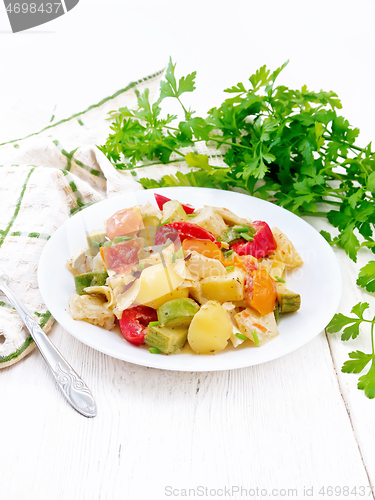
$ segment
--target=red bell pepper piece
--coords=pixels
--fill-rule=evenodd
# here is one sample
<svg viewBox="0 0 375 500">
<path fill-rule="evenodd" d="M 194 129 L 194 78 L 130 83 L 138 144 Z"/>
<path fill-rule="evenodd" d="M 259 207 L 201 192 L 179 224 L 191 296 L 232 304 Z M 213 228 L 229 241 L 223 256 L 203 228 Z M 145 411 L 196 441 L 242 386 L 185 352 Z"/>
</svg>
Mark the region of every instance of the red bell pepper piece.
<svg viewBox="0 0 375 500">
<path fill-rule="evenodd" d="M 160 210 L 161 210 L 163 209 L 163 205 L 167 202 L 172 200 L 171 199 L 156 193 L 154 193 L 155 199 Z M 182 206 L 186 214 L 190 214 L 194 213 L 195 209 L 194 207 L 193 207 L 189 204 L 182 204 Z"/>
<path fill-rule="evenodd" d="M 155 237 L 155 245 L 160 245 L 165 243 L 168 239 L 168 238 L 174 241 L 179 238 L 181 242 L 186 238 L 191 239 L 209 240 L 215 242 L 219 247 L 220 244 L 212 233 L 201 227 L 193 223 L 185 222 L 171 222 L 173 223 L 166 224 L 160 227 L 157 231 Z"/>
<path fill-rule="evenodd" d="M 150 322 L 157 321 L 157 313 L 155 309 L 145 306 L 138 306 L 124 310 L 120 322 L 119 320 L 121 331 L 124 337 L 128 342 L 138 346 L 144 343 L 145 336 L 147 332 L 147 327 Z"/>
<path fill-rule="evenodd" d="M 257 232 L 255 233 L 253 241 L 245 242 L 240 242 L 233 244 L 232 249 L 239 255 L 251 255 L 256 258 L 261 258 L 273 251 L 276 250 L 277 246 L 275 239 L 270 228 L 266 222 L 262 221 L 254 221 L 251 225 L 255 228 Z"/>
</svg>

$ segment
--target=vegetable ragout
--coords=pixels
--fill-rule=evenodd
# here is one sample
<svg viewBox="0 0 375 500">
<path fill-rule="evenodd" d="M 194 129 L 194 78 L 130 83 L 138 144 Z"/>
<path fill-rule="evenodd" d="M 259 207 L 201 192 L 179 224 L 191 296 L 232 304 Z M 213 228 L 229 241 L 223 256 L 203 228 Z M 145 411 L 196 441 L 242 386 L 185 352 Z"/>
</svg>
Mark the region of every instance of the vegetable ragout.
<svg viewBox="0 0 375 500">
<path fill-rule="evenodd" d="M 265 221 L 256 221 L 238 216 L 226 208 L 208 206 L 198 209 L 154 193 L 158 209 L 150 203 L 117 211 L 107 220 L 105 229 L 92 231 L 87 234 L 88 247 L 74 255 L 66 265 L 74 276 L 76 291 L 69 299 L 70 312 L 74 320 L 83 320 L 109 330 L 119 324 L 124 339 L 135 346 L 147 345 L 151 353 L 175 354 L 187 343 L 196 354 L 209 354 L 224 350 L 230 341 L 234 348 L 245 342 L 253 346 L 261 346 L 279 335 L 277 325 L 281 314 L 296 312 L 300 307 L 301 295 L 286 288 L 285 271 L 302 265 L 302 259 L 290 240 L 276 227 L 271 229 Z"/>
</svg>

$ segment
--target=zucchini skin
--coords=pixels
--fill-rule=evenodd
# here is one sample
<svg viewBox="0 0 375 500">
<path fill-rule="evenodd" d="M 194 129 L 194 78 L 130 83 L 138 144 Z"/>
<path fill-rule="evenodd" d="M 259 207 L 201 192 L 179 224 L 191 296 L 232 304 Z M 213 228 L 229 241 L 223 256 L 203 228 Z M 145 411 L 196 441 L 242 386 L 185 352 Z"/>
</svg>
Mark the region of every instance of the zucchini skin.
<svg viewBox="0 0 375 500">
<path fill-rule="evenodd" d="M 288 289 L 282 284 L 276 284 L 277 292 L 277 301 L 279 305 L 279 312 L 283 314 L 286 313 L 295 312 L 300 309 L 301 302 L 301 298 L 299 294 Z"/>
<path fill-rule="evenodd" d="M 187 338 L 188 331 L 188 327 L 176 327 L 176 328 L 156 326 L 149 326 L 147 333 L 145 337 L 145 342 L 149 347 L 153 347 L 159 349 L 159 351 L 165 354 L 174 354 L 176 351 L 184 346 Z"/>
<path fill-rule="evenodd" d="M 102 272 L 93 272 L 85 273 L 78 275 L 74 277 L 76 291 L 78 295 L 84 295 L 84 288 L 95 286 L 104 286 L 108 277 L 107 270 Z"/>
</svg>

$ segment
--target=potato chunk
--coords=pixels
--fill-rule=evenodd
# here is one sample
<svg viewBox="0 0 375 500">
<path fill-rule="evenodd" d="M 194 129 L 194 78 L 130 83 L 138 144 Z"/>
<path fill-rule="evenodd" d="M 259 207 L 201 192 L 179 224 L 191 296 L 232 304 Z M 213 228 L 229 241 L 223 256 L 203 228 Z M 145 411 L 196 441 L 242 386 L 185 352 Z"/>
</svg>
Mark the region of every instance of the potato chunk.
<svg viewBox="0 0 375 500">
<path fill-rule="evenodd" d="M 175 266 L 174 264 L 164 267 L 162 263 L 144 269 L 140 277 L 140 289 L 135 301 L 139 304 L 146 304 L 156 299 L 160 298 L 176 289 L 182 283 L 184 279 L 175 272 Z"/>
<path fill-rule="evenodd" d="M 202 296 L 208 300 L 216 300 L 222 303 L 225 302 L 244 300 L 244 285 L 245 275 L 244 271 L 238 268 L 234 268 L 234 270 L 224 275 L 208 277 L 200 281 L 200 285 Z"/>
<path fill-rule="evenodd" d="M 276 260 L 283 262 L 289 268 L 295 268 L 301 266 L 303 263 L 302 259 L 292 243 L 283 232 L 276 227 L 272 228 L 272 232 L 277 244 L 277 248 L 275 252 L 275 256 Z"/>
<path fill-rule="evenodd" d="M 206 354 L 223 350 L 227 346 L 228 340 L 232 333 L 232 324 L 227 314 L 218 301 L 209 301 L 200 308 L 200 309 L 195 315 L 189 327 L 187 339 L 191 348 L 196 352 L 202 354 Z"/>
</svg>

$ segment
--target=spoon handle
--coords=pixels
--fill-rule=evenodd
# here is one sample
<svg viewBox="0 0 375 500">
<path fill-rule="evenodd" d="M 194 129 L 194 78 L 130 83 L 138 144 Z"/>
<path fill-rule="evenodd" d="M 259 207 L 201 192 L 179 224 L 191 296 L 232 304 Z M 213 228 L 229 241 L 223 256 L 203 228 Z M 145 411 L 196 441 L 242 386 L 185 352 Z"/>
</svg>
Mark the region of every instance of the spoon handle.
<svg viewBox="0 0 375 500">
<path fill-rule="evenodd" d="M 92 417 L 96 416 L 97 410 L 95 401 L 91 392 L 85 383 L 64 358 L 52 343 L 44 332 L 25 307 L 8 287 L 5 283 L 0 283 L 0 290 L 6 295 L 17 311 L 35 342 L 48 366 L 53 374 L 58 385 L 68 401 L 78 412 L 87 417 Z"/>
</svg>

